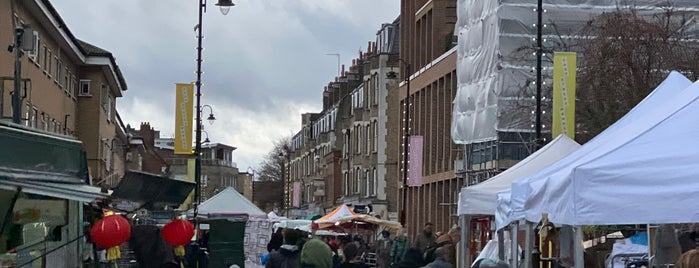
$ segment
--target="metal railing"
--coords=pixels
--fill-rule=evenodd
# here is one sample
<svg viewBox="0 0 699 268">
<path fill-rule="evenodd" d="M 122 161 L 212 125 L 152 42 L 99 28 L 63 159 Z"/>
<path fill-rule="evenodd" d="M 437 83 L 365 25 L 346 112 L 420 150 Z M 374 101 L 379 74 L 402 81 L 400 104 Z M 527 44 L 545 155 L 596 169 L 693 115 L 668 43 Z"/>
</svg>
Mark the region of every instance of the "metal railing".
<svg viewBox="0 0 699 268">
<path fill-rule="evenodd" d="M 235 162 L 225 160 L 217 159 L 201 159 L 201 162 L 203 166 L 223 166 L 228 167 L 237 168 L 237 163 Z M 167 159 L 166 160 L 167 164 L 172 165 L 187 165 L 188 159 L 184 158 L 169 158 Z"/>
</svg>

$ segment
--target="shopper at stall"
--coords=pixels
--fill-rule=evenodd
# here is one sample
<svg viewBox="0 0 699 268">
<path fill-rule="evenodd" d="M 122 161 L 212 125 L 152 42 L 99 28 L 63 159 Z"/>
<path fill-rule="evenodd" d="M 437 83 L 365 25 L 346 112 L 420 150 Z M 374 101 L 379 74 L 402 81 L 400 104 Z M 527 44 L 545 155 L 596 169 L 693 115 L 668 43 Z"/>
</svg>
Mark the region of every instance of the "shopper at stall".
<svg viewBox="0 0 699 268">
<path fill-rule="evenodd" d="M 302 268 L 329 268 L 333 267 L 333 253 L 328 245 L 324 242 L 318 239 L 311 239 L 305 243 L 301 251 L 300 259 Z"/>
<path fill-rule="evenodd" d="M 394 265 L 399 263 L 405 258 L 406 254 L 411 247 L 411 244 L 407 237 L 407 235 L 403 229 L 399 229 L 397 232 L 391 247 L 390 254 L 390 264 Z M 418 251 L 418 255 L 420 255 L 419 250 Z"/>
<path fill-rule="evenodd" d="M 280 246 L 279 250 L 271 253 L 265 265 L 266 268 L 300 268 L 300 251 L 297 245 L 302 236 L 302 232 L 298 230 L 292 229 L 284 229 L 282 233 L 284 241 L 282 246 Z"/>
</svg>

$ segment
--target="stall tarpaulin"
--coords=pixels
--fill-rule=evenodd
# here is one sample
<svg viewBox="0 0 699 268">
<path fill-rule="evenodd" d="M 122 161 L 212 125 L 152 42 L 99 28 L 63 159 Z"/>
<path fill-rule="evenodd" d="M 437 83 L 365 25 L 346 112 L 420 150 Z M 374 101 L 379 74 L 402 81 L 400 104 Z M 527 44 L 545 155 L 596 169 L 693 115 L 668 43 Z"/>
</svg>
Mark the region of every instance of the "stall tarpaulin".
<svg viewBox="0 0 699 268">
<path fill-rule="evenodd" d="M 559 224 L 568 224 L 570 221 L 560 221 L 567 216 L 563 214 L 572 212 L 571 203 L 564 203 L 558 202 L 555 196 L 562 197 L 570 193 L 550 190 L 557 189 L 557 185 L 564 183 L 561 179 L 565 175 L 575 171 L 576 166 L 602 156 L 620 147 L 668 116 L 678 109 L 676 97 L 690 91 L 686 89 L 691 82 L 677 72 L 672 72 L 658 87 L 626 115 L 579 149 L 552 165 L 532 175 L 516 180 L 513 184 L 509 198 L 499 195 L 498 202 L 505 202 L 509 200 L 509 204 L 499 203 L 497 209 L 502 210 L 495 214 L 498 229 L 513 221 L 526 218 L 534 222 L 539 222 L 542 212 L 548 212 L 552 222 Z M 693 94 L 698 94 L 699 90 L 695 89 Z M 615 187 L 610 184 L 604 187 Z M 541 206 L 543 202 L 548 205 Z"/>
<path fill-rule="evenodd" d="M 527 219 L 533 220 L 535 213 L 549 211 L 552 222 L 573 225 L 632 224 L 692 223 L 699 222 L 699 212 L 693 204 L 699 204 L 699 171 L 696 160 L 699 159 L 699 116 L 699 81 L 686 88 L 661 105 L 654 106 L 653 112 L 643 117 L 637 125 L 628 125 L 621 133 L 638 133 L 615 149 L 578 163 L 550 178 L 547 186 L 533 191 L 526 203 Z"/>
<path fill-rule="evenodd" d="M 459 215 L 494 215 L 497 203 L 496 196 L 497 192 L 511 188 L 512 182 L 519 178 L 530 175 L 550 165 L 576 150 L 581 146 L 578 143 L 564 135 L 559 135 L 556 139 L 510 168 L 495 176 L 481 183 L 471 186 L 462 188 L 459 195 L 459 200 L 457 210 Z"/>
</svg>

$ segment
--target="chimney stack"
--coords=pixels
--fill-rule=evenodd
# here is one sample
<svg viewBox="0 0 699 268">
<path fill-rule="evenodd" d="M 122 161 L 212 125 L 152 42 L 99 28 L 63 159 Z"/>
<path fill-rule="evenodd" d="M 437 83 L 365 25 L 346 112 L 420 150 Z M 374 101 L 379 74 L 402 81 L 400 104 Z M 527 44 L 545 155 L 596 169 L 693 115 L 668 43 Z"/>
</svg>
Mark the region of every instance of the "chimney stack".
<svg viewBox="0 0 699 268">
<path fill-rule="evenodd" d="M 344 78 L 345 74 L 345 66 L 346 65 L 342 64 L 341 72 L 341 76 L 343 76 Z"/>
</svg>

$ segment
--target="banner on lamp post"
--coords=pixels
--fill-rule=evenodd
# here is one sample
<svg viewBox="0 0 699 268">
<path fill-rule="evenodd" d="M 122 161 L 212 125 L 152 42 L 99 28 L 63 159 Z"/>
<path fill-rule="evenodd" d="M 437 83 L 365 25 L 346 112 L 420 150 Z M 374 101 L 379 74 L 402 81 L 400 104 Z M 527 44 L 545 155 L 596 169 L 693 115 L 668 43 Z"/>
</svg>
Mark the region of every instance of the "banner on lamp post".
<svg viewBox="0 0 699 268">
<path fill-rule="evenodd" d="M 177 83 L 176 88 L 175 129 L 174 154 L 185 154 L 192 155 L 193 109 L 194 91 L 193 84 L 189 83 Z"/>
<path fill-rule="evenodd" d="M 575 138 L 575 109 L 576 87 L 576 52 L 554 52 L 553 88 L 553 110 L 552 139 L 561 134 L 563 134 L 573 139 Z"/>
<path fill-rule="evenodd" d="M 299 182 L 294 182 L 293 185 L 293 195 L 292 206 L 295 207 L 299 207 L 301 204 L 301 183 Z"/>
<path fill-rule="evenodd" d="M 422 186 L 422 177 L 423 155 L 423 146 L 424 140 L 423 136 L 410 136 L 409 139 L 408 162 L 408 186 Z"/>
</svg>

